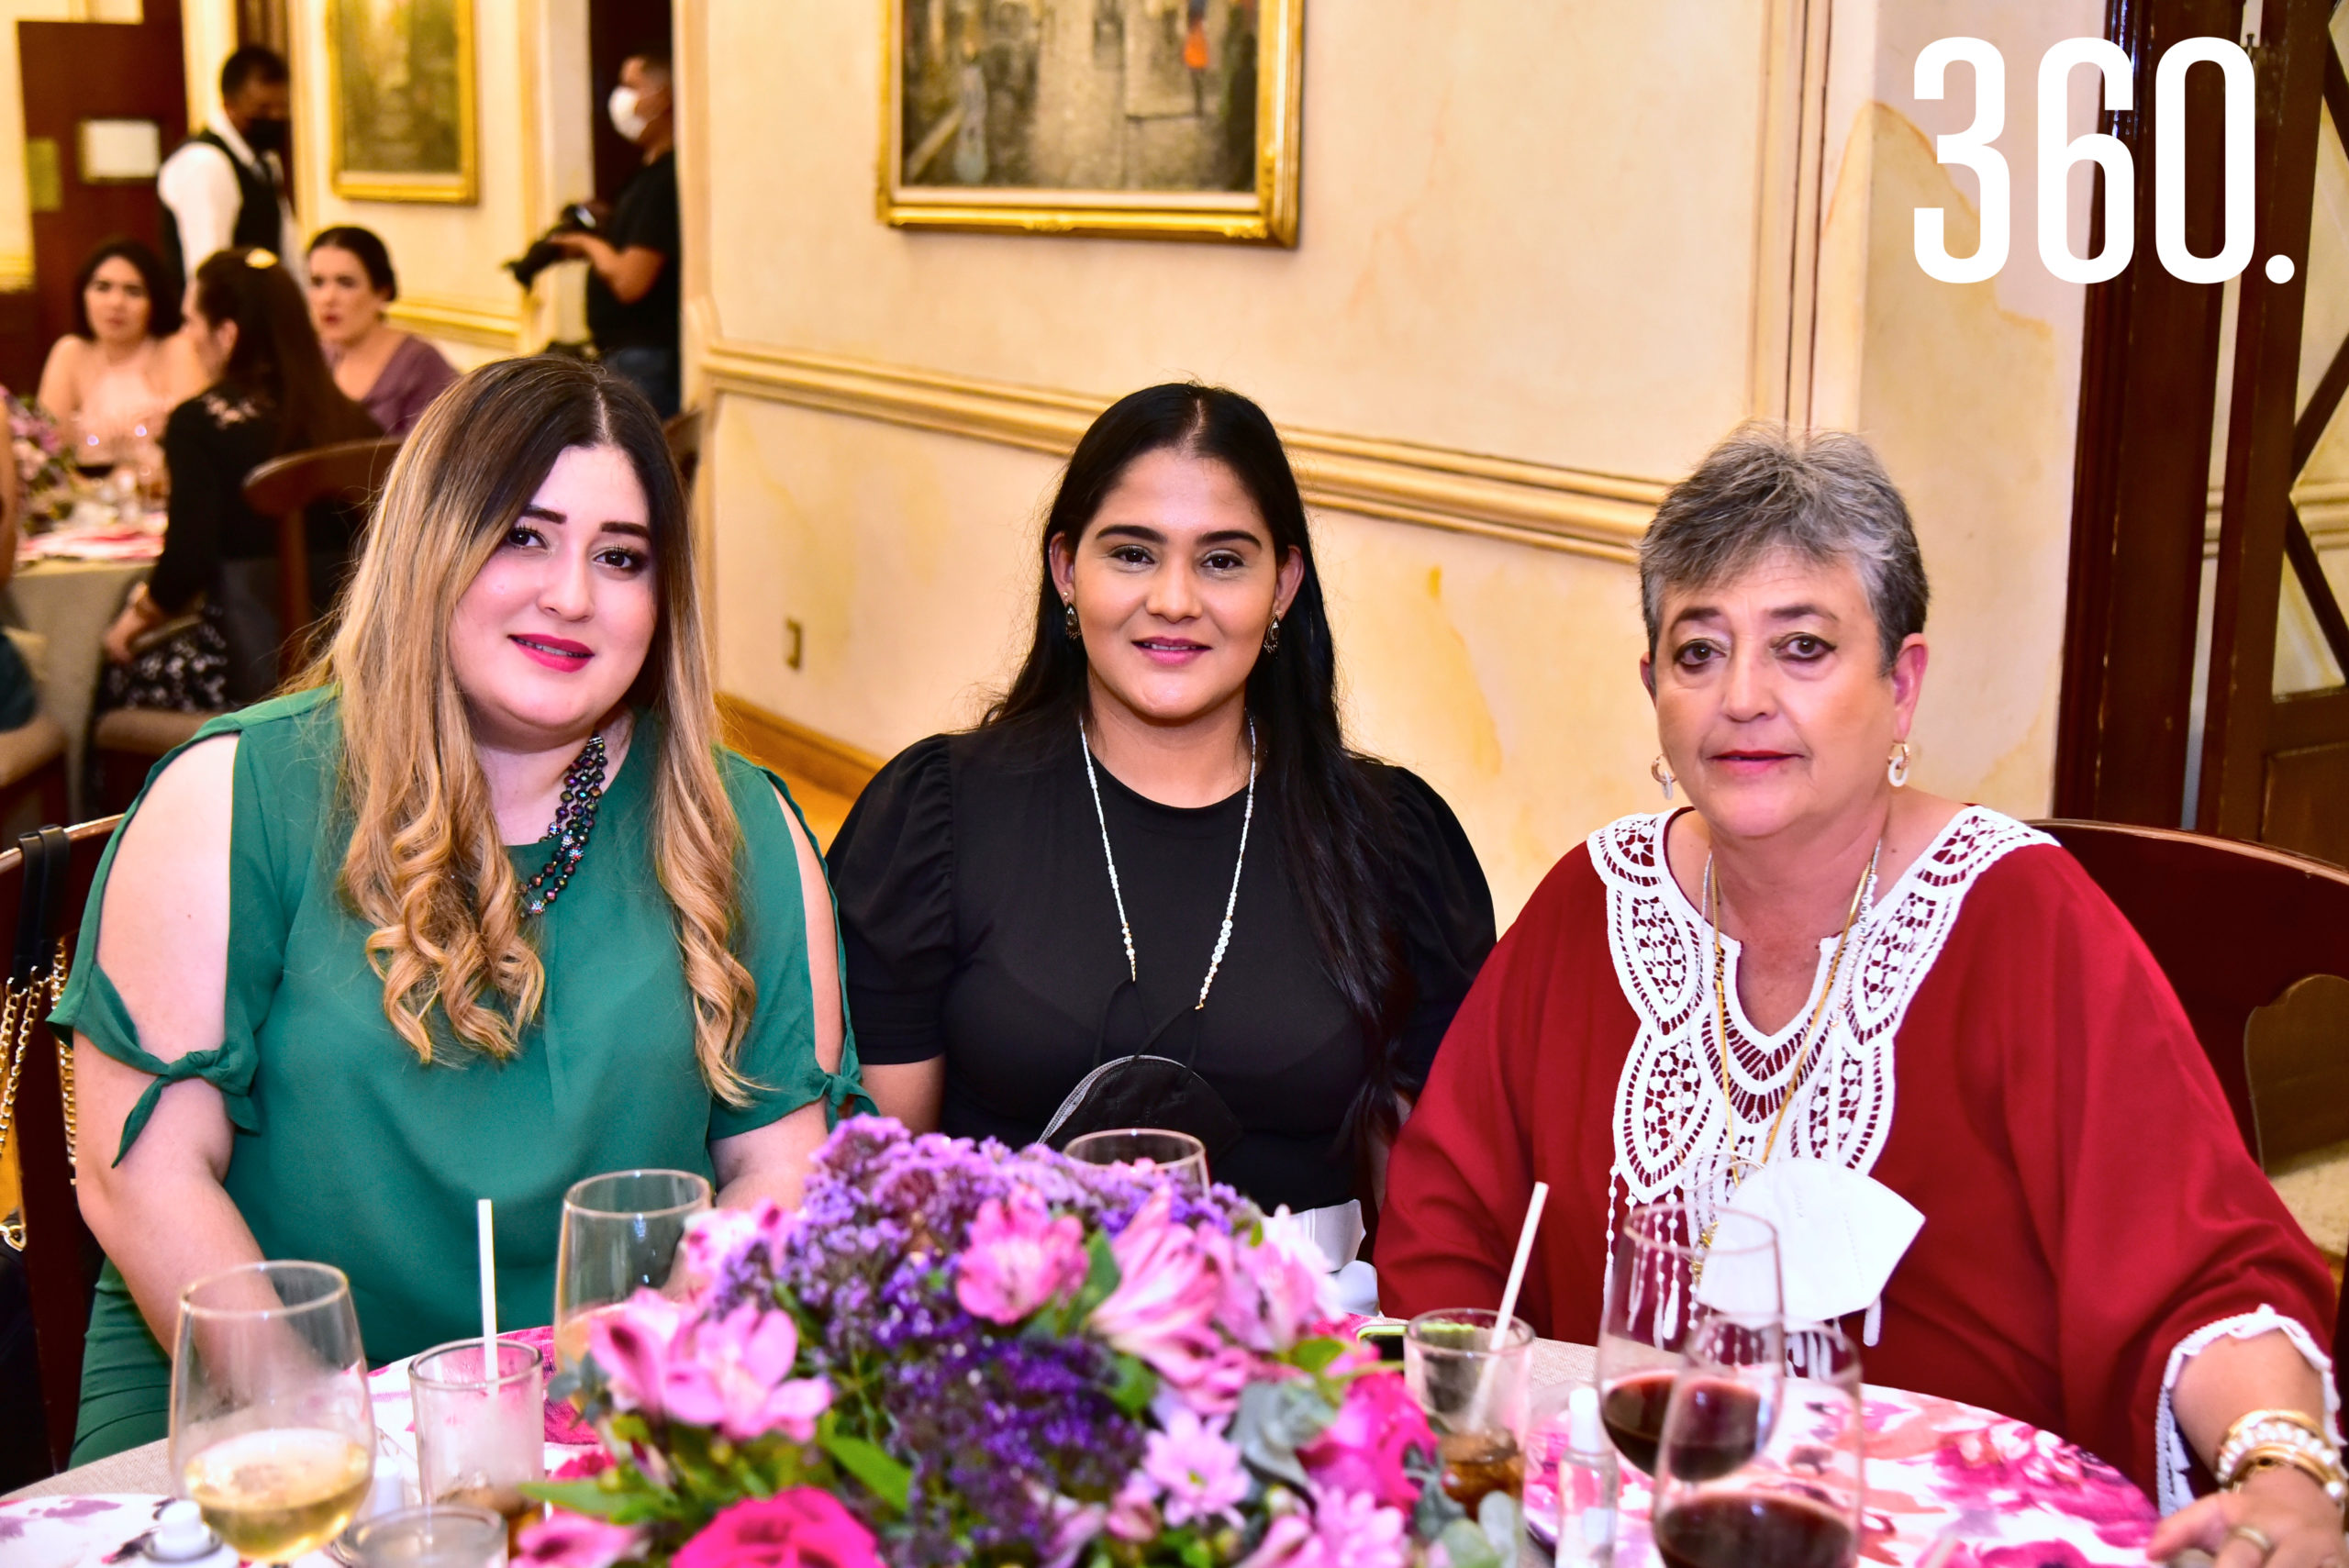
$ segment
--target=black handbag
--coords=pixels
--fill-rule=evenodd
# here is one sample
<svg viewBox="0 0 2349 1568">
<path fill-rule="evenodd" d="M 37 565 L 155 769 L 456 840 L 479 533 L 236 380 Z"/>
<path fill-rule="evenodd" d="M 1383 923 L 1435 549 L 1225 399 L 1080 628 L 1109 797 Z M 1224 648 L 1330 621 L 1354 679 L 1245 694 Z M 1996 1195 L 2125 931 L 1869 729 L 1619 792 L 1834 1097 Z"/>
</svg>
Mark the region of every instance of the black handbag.
<svg viewBox="0 0 2349 1568">
<path fill-rule="evenodd" d="M 1197 1009 L 1188 1007 L 1163 1025 L 1140 1052 L 1099 1062 L 1118 992 L 1113 992 L 1104 1018 L 1095 1066 L 1066 1095 L 1041 1134 L 1041 1141 L 1057 1151 L 1087 1132 L 1135 1129 L 1177 1131 L 1197 1138 L 1204 1147 L 1210 1169 L 1240 1141 L 1244 1130 L 1218 1092 L 1186 1062 L 1150 1052 L 1170 1028 L 1186 1018 L 1191 1019 L 1192 1056 L 1196 1056 L 1198 1024 Z M 1131 981 L 1120 983 L 1119 992 L 1130 986 Z"/>
</svg>

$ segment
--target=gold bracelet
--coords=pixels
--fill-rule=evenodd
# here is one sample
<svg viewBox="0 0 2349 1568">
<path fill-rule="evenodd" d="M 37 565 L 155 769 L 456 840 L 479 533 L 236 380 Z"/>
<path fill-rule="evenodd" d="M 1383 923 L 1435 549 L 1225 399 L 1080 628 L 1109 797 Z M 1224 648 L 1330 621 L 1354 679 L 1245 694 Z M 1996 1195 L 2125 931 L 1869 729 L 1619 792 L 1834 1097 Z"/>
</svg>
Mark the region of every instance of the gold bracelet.
<svg viewBox="0 0 2349 1568">
<path fill-rule="evenodd" d="M 2310 1418 L 2289 1411 L 2254 1411 L 2237 1421 L 2230 1429 L 2210 1468 L 2221 1489 L 2237 1490 L 2254 1470 L 2288 1464 L 2309 1476 L 2337 1507 L 2349 1499 L 2349 1471 L 2344 1471 L 2340 1451 Z"/>
</svg>

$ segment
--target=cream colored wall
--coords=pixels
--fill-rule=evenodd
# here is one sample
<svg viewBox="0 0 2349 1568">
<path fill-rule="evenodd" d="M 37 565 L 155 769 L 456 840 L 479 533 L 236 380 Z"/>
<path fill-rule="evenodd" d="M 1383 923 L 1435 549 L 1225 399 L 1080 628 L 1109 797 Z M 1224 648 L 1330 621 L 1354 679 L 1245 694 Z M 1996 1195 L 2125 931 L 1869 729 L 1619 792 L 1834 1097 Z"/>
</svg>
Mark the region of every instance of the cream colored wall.
<svg viewBox="0 0 2349 1568">
<path fill-rule="evenodd" d="M 556 206 L 592 189 L 585 117 L 587 97 L 585 0 L 474 0 L 480 199 L 469 204 L 351 201 L 333 193 L 328 164 L 326 0 L 292 0 L 289 6 L 297 149 L 294 206 L 306 234 L 334 224 L 361 224 L 381 234 L 391 252 L 402 291 L 394 319 L 434 341 L 462 369 L 543 342 L 560 328 L 561 280 L 550 276 L 528 297 L 501 269 L 551 218 Z M 191 102 L 200 121 L 217 109 L 218 64 L 235 46 L 234 0 L 186 0 L 184 17 Z"/>
<path fill-rule="evenodd" d="M 707 473 L 723 685 L 793 719 L 881 754 L 970 718 L 1010 668 L 1032 590 L 1034 528 L 1068 438 L 1109 396 L 1157 379 L 1194 374 L 1242 388 L 1320 453 L 1344 448 L 1321 432 L 1398 441 L 1359 494 L 1307 475 L 1357 741 L 1427 775 L 1462 815 L 1508 917 L 1555 858 L 1609 816 L 1653 805 L 1652 726 L 1633 673 L 1642 640 L 1628 552 L 1642 507 L 1742 416 L 1782 395 L 1876 438 L 1915 506 L 1938 594 L 1920 772 L 1932 785 L 2029 814 L 2047 805 L 2062 615 L 2080 296 L 2040 272 L 2026 209 L 2008 278 L 1968 291 L 1927 281 L 1910 259 L 1908 206 L 1945 196 L 1919 126 L 1950 128 L 1907 93 L 1915 48 L 1947 31 L 1999 40 L 2027 111 L 2008 117 L 2027 206 L 2031 83 L 2046 40 L 2100 29 L 2097 4 L 1841 0 L 1806 69 L 1788 4 L 1750 0 L 1494 9 L 1459 0 L 1308 5 L 1301 241 L 1296 250 L 894 231 L 874 217 L 881 31 L 875 0 L 711 0 L 679 12 L 693 353 L 718 415 Z M 1471 452 L 1524 462 L 1500 503 L 1446 485 Z M 1491 521 L 1553 504 L 1567 539 Z M 803 624 L 803 667 L 786 667 L 786 619 Z M 1788 154 L 1806 124 L 1823 164 Z"/>
</svg>

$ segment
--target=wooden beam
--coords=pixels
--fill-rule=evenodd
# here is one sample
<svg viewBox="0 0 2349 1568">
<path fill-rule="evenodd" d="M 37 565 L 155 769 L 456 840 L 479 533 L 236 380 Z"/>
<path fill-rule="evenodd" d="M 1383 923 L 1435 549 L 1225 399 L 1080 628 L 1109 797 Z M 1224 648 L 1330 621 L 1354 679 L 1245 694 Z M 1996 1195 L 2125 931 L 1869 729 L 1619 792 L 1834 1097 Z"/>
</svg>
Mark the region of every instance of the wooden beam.
<svg viewBox="0 0 2349 1568">
<path fill-rule="evenodd" d="M 886 761 L 731 694 L 720 693 L 718 701 L 726 743 L 752 760 L 778 773 L 791 774 L 852 801 Z"/>
</svg>

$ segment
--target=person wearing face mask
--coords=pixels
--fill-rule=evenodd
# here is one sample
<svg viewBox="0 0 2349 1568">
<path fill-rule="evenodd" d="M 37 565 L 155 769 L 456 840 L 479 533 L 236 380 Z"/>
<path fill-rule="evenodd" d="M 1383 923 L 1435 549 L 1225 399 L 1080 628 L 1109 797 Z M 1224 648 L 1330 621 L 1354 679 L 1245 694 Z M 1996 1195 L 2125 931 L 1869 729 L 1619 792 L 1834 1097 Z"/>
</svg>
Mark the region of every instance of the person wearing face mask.
<svg viewBox="0 0 2349 1568">
<path fill-rule="evenodd" d="M 1173 1127 L 1208 1143 L 1213 1173 L 1261 1205 L 1303 1214 L 1334 1267 L 1349 1262 L 1377 1195 L 1384 1149 L 1495 935 L 1491 897 L 1473 849 L 1446 803 L 1419 777 L 1348 749 L 1338 715 L 1333 640 L 1298 490 L 1278 435 L 1256 404 L 1225 389 L 1173 383 L 1131 394 L 1101 415 L 1075 448 L 1040 538 L 1030 648 L 1018 676 L 975 730 L 921 740 L 888 763 L 861 795 L 828 856 L 841 905 L 851 1002 L 870 1094 L 909 1128 L 1024 1143 L 1105 1126 Z M 1103 1066 L 1124 1087 L 1054 1123 L 1074 1090 Z"/>
<path fill-rule="evenodd" d="M 1543 1336 L 1594 1341 L 1614 1241 L 1633 1205 L 1685 1205 L 1673 1236 L 1707 1249 L 1727 1208 L 1772 1221 L 1787 1317 L 1847 1322 L 1872 1382 L 1986 1407 L 2064 1437 L 2121 1469 L 2175 1514 L 2146 1545 L 2156 1558 L 2198 1546 L 2230 1568 L 2311 1568 L 2340 1557 L 2343 1478 L 2327 1344 L 2335 1309 L 2328 1271 L 2250 1154 L 2181 1004 L 2129 922 L 2055 840 L 2009 817 L 1913 786 L 1909 738 L 1926 681 L 1928 582 L 1907 505 L 1859 438 L 1760 425 L 1732 435 L 1664 498 L 1638 551 L 1646 646 L 1638 669 L 1657 718 L 1664 810 L 1620 817 L 1560 861 L 1494 952 L 1457 1017 L 1394 1155 L 1378 1265 L 1387 1311 L 1497 1305 L 1535 1182 L 1550 1187 L 1516 1309 Z M 2195 1461 L 2222 1490 L 2192 1503 Z"/>
<path fill-rule="evenodd" d="M 665 52 L 650 50 L 629 57 L 607 104 L 613 128 L 642 151 L 642 163 L 622 186 L 599 232 L 557 232 L 549 242 L 590 264 L 585 313 L 591 336 L 602 361 L 641 390 L 664 419 L 678 413 L 680 399 L 680 218 L 674 156 L 672 65 Z"/>
<path fill-rule="evenodd" d="M 277 608 L 277 519 L 256 513 L 242 496 L 245 478 L 259 463 L 287 452 L 382 434 L 372 417 L 339 389 L 323 358 L 300 288 L 270 250 L 233 250 L 217 252 L 199 267 L 186 297 L 187 335 L 211 384 L 173 409 L 163 428 L 163 455 L 173 480 L 163 550 L 148 582 L 139 586 L 105 637 L 109 705 L 202 710 L 256 700 L 275 685 L 282 628 Z M 195 691 L 170 689 L 174 673 L 206 662 L 170 644 L 135 655 L 132 643 L 161 622 L 184 612 L 202 595 L 206 622 L 185 634 L 227 664 Z M 328 605 L 354 531 L 339 509 L 321 507 L 312 517 L 308 540 L 314 604 Z"/>
<path fill-rule="evenodd" d="M 172 274 L 174 295 L 203 260 L 231 246 L 263 249 L 287 260 L 301 255 L 299 236 L 285 193 L 284 157 L 288 145 L 291 77 L 284 59 L 266 47 L 246 46 L 231 53 L 220 71 L 221 106 L 209 123 L 171 155 L 158 173 L 162 256 Z"/>
</svg>

